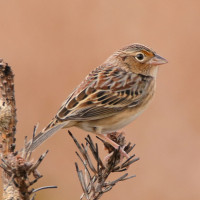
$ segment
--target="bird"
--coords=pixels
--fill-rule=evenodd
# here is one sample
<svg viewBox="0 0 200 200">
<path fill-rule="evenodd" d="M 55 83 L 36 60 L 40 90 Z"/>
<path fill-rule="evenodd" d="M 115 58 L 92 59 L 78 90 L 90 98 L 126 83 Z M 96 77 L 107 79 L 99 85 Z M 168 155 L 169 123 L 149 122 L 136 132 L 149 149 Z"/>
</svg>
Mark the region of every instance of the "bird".
<svg viewBox="0 0 200 200">
<path fill-rule="evenodd" d="M 147 107 L 151 101 L 156 89 L 156 80 L 158 67 L 168 62 L 167 60 L 156 53 L 155 51 L 148 47 L 141 44 L 134 43 L 118 50 L 105 60 L 105 62 L 97 67 L 92 71 L 86 77 L 74 90 L 67 98 L 51 121 L 29 144 L 29 149 L 32 151 L 60 129 L 73 127 L 77 127 L 89 132 L 94 133 L 112 145 L 116 150 L 120 146 L 117 144 L 108 137 L 109 134 L 117 131 L 135 120 Z M 129 157 L 124 150 L 120 147 L 120 153 L 127 158 Z"/>
</svg>

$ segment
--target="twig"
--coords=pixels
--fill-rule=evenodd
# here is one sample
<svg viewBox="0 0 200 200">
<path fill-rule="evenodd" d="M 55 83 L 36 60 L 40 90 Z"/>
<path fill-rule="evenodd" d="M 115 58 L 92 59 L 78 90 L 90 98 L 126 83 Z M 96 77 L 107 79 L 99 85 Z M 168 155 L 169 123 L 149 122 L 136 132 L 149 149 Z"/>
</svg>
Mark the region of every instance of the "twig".
<svg viewBox="0 0 200 200">
<path fill-rule="evenodd" d="M 53 189 L 58 187 L 56 186 L 45 186 L 38 188 L 32 191 L 32 193 L 35 193 L 41 190 L 48 189 Z"/>
<path fill-rule="evenodd" d="M 119 182 L 127 180 L 135 177 L 135 175 L 128 177 L 128 173 L 125 174 L 113 181 L 106 181 L 111 173 L 118 172 L 126 171 L 130 165 L 140 158 L 134 158 L 135 154 L 130 157 L 130 158 L 123 162 L 120 156 L 119 149 L 117 150 L 101 139 L 100 139 L 109 152 L 109 156 L 106 157 L 106 162 L 104 165 L 99 155 L 98 145 L 94 143 L 89 135 L 85 138 L 86 142 L 86 146 L 89 145 L 90 154 L 83 144 L 80 145 L 79 143 L 69 130 L 68 131 L 73 140 L 81 153 L 82 157 L 76 152 L 77 156 L 81 161 L 85 170 L 80 170 L 78 165 L 79 164 L 75 163 L 76 169 L 78 176 L 83 192 L 80 198 L 82 200 L 84 196 L 88 200 L 95 200 L 99 199 L 105 193 L 109 191 Z M 110 135 L 111 139 L 116 142 L 122 147 L 124 147 L 124 149 L 127 153 L 131 151 L 135 145 L 131 146 L 131 143 L 126 144 L 125 137 L 120 133 L 117 133 Z M 96 165 L 90 161 L 93 160 L 90 155 L 92 155 L 96 163 Z"/>
</svg>

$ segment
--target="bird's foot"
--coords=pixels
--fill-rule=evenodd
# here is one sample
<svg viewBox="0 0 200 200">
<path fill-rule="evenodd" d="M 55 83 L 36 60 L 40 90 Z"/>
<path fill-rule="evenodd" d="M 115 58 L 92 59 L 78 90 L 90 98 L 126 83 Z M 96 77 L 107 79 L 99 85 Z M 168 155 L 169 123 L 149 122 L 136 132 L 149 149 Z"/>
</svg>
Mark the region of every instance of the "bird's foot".
<svg viewBox="0 0 200 200">
<path fill-rule="evenodd" d="M 110 159 L 113 156 L 114 150 L 115 149 L 119 151 L 117 161 L 120 165 L 121 164 L 124 158 L 129 159 L 130 157 L 126 151 L 124 149 L 126 145 L 124 144 L 126 143 L 124 139 L 123 133 L 111 133 L 113 134 L 105 135 L 99 135 L 100 138 L 103 139 L 105 147 L 108 150 L 109 154 L 104 158 L 105 163 L 109 163 Z"/>
<path fill-rule="evenodd" d="M 124 148 L 120 147 L 119 151 L 120 155 L 120 163 L 123 159 L 124 158 L 129 159 L 130 157 L 124 150 Z M 111 156 L 113 155 L 114 151 L 112 151 L 112 152 L 108 154 L 105 158 L 105 161 L 108 161 Z"/>
<path fill-rule="evenodd" d="M 119 150 L 120 156 L 120 160 L 122 161 L 124 157 L 127 159 L 131 158 L 130 157 L 125 151 L 123 146 L 123 149 L 121 146 Z"/>
<path fill-rule="evenodd" d="M 117 148 L 119 149 L 119 152 L 118 157 L 119 155 L 118 161 L 117 161 L 119 165 L 123 164 L 124 163 L 123 160 L 125 157 L 127 161 L 130 157 L 124 150 L 124 148 L 120 147 L 121 148 Z M 110 158 L 111 160 L 114 153 L 114 151 L 113 151 L 107 155 L 104 159 L 105 165 L 106 165 L 110 162 Z M 128 165 L 126 168 L 126 171 L 129 167 Z"/>
</svg>

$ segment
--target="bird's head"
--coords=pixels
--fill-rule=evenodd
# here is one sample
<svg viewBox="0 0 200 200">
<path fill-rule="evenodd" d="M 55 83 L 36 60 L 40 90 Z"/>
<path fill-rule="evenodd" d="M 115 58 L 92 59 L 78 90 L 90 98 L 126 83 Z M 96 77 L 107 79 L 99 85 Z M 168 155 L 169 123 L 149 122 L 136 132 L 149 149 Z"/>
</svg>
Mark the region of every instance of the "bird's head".
<svg viewBox="0 0 200 200">
<path fill-rule="evenodd" d="M 114 53 L 108 60 L 110 61 L 108 62 L 116 62 L 115 64 L 124 66 L 128 70 L 132 71 L 132 72 L 141 74 L 146 75 L 156 76 L 158 66 L 167 63 L 167 60 L 160 56 L 151 49 L 143 45 L 139 44 L 134 44 L 127 46 Z M 116 61 L 113 60 L 117 59 L 116 60 Z"/>
</svg>

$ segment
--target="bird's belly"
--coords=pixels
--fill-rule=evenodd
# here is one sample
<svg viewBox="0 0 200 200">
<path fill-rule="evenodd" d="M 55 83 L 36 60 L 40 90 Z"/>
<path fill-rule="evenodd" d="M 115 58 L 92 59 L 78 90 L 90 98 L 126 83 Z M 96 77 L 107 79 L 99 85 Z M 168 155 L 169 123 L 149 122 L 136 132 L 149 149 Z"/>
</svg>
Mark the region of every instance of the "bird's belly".
<svg viewBox="0 0 200 200">
<path fill-rule="evenodd" d="M 116 115 L 102 119 L 97 120 L 87 121 L 78 122 L 76 125 L 78 127 L 86 131 L 100 134 L 105 134 L 109 133 L 114 132 L 122 128 L 130 123 L 134 120 L 142 113 L 144 109 L 138 111 L 137 109 L 130 109 L 132 110 L 122 112 L 117 115 Z"/>
</svg>

